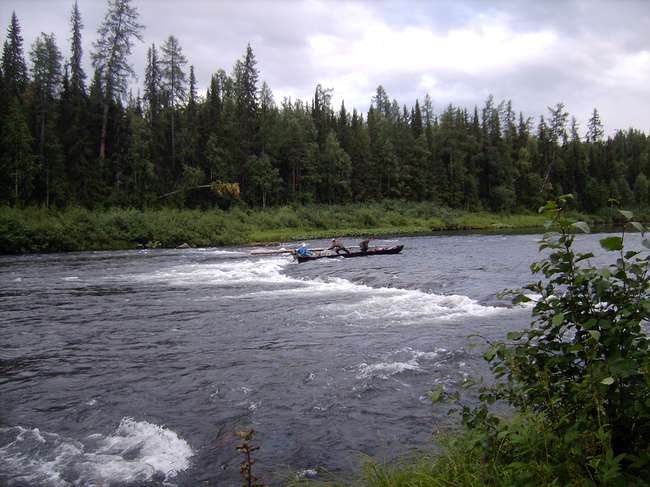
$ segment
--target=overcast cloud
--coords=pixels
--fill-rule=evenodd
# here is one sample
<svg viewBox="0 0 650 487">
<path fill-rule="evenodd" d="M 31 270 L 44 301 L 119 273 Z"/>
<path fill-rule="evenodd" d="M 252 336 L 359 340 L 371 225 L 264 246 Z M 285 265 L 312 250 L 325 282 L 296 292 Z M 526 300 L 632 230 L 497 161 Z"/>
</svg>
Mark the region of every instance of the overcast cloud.
<svg viewBox="0 0 650 487">
<path fill-rule="evenodd" d="M 153 42 L 159 47 L 170 33 L 178 38 L 190 64 L 194 65 L 199 88 L 206 89 L 211 74 L 221 67 L 229 72 L 249 41 L 256 55 L 262 79 L 270 85 L 278 102 L 286 97 L 310 99 L 317 83 L 333 88 L 335 108 L 344 100 L 347 107 L 366 111 L 376 87 L 382 83 L 391 98 L 409 106 L 429 92 L 438 113 L 451 103 L 472 109 L 492 93 L 497 100 L 511 99 L 515 110 L 536 118 L 560 100 L 584 127 L 594 107 L 598 108 L 608 133 L 631 126 L 650 133 L 650 0 L 612 1 L 494 1 L 464 0 L 434 1 L 287 1 L 133 0 L 145 27 L 144 42 L 135 48 L 131 61 L 138 73 L 143 73 L 146 49 Z M 0 0 L 0 20 L 6 29 L 14 9 L 21 25 L 27 54 L 35 37 L 42 31 L 54 33 L 65 57 L 69 51 L 69 16 L 73 0 Z M 84 61 L 90 74 L 90 54 L 95 34 L 107 8 L 105 0 L 78 0 L 83 20 Z"/>
</svg>

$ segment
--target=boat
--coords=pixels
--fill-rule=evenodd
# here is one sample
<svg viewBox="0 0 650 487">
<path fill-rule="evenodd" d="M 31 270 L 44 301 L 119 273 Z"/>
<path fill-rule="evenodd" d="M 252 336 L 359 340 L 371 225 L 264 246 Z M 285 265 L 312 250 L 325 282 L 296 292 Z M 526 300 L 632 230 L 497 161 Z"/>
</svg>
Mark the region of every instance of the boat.
<svg viewBox="0 0 650 487">
<path fill-rule="evenodd" d="M 318 253 L 314 253 L 314 255 L 304 256 L 294 254 L 296 259 L 300 263 L 326 258 L 336 258 L 340 257 L 344 258 L 363 257 L 378 255 L 384 255 L 397 254 L 401 252 L 404 246 L 402 245 L 396 245 L 398 246 L 386 247 L 378 247 L 370 248 L 365 252 L 359 251 L 347 253 L 342 253 L 338 254 L 334 252 L 323 253 L 325 252 Z"/>
</svg>

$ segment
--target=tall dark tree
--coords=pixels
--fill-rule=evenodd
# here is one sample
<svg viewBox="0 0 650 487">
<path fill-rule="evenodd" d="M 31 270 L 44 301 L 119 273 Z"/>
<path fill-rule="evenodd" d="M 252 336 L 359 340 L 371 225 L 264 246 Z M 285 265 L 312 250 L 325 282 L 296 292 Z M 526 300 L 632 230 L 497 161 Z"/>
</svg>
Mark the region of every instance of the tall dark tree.
<svg viewBox="0 0 650 487">
<path fill-rule="evenodd" d="M 62 56 L 55 42 L 54 35 L 42 33 L 36 40 L 30 53 L 32 63 L 33 81 L 36 94 L 39 125 L 38 134 L 39 160 L 41 168 L 44 173 L 45 185 L 45 205 L 49 208 L 50 200 L 50 182 L 52 159 L 57 156 L 52 154 L 53 150 L 48 150 L 48 156 L 46 156 L 46 145 L 53 146 L 53 128 L 47 129 L 54 124 L 52 120 L 55 100 L 60 90 L 61 74 L 61 64 Z M 63 175 L 54 174 L 59 177 Z"/>
<path fill-rule="evenodd" d="M 91 200 L 90 187 L 96 185 L 91 183 L 97 175 L 95 170 L 91 167 L 91 162 L 96 155 L 96 142 L 92 141 L 91 112 L 88 102 L 85 83 L 86 75 L 83 69 L 82 56 L 82 35 L 83 23 L 77 2 L 74 3 L 70 18 L 70 53 L 66 68 L 60 100 L 58 121 L 60 138 L 62 145 L 66 177 L 71 200 L 77 203 L 89 204 Z"/>
<path fill-rule="evenodd" d="M 588 122 L 588 130 L 586 136 L 586 142 L 592 142 L 590 143 L 599 142 L 602 140 L 604 134 L 603 125 L 599 114 L 596 108 L 594 108 L 592 115 Z"/>
<path fill-rule="evenodd" d="M 106 143 L 109 111 L 114 99 L 123 97 L 127 91 L 127 79 L 136 74 L 128 61 L 135 39 L 142 41 L 142 31 L 144 27 L 138 23 L 138 10 L 130 4 L 132 0 L 108 0 L 108 10 L 103 21 L 98 30 L 98 38 L 93 45 L 95 50 L 92 54 L 93 66 L 100 74 L 103 90 L 103 107 L 99 151 L 100 160 L 106 158 Z"/>
<path fill-rule="evenodd" d="M 82 47 L 81 30 L 84 28 L 77 1 L 75 1 L 71 15 L 71 53 L 69 62 L 70 72 L 70 83 L 69 81 L 70 91 L 74 94 L 80 94 L 85 92 L 85 80 L 86 76 L 82 66 Z"/>
<path fill-rule="evenodd" d="M 158 120 L 160 110 L 161 98 L 161 93 L 162 75 L 158 57 L 158 52 L 154 43 L 147 50 L 144 85 L 144 99 L 147 104 L 147 110 L 146 112 L 149 123 L 152 129 Z"/>
<path fill-rule="evenodd" d="M 248 163 L 250 156 L 256 155 L 255 143 L 257 138 L 258 126 L 258 91 L 257 86 L 259 75 L 257 68 L 257 62 L 250 44 L 248 44 L 243 60 L 237 63 L 235 71 L 236 94 L 235 103 L 235 112 L 238 137 L 239 160 L 240 164 L 239 179 L 240 184 L 244 190 L 244 196 L 247 196 L 245 190 L 248 177 Z"/>
<path fill-rule="evenodd" d="M 162 54 L 161 62 L 162 68 L 162 80 L 167 100 L 171 109 L 170 113 L 171 119 L 170 127 L 171 131 L 171 149 L 172 173 L 177 176 L 176 151 L 176 135 L 175 131 L 176 119 L 176 106 L 181 103 L 185 102 L 187 91 L 187 81 L 185 73 L 183 69 L 187 62 L 177 38 L 171 34 L 161 48 Z"/>
<path fill-rule="evenodd" d="M 26 88 L 28 80 L 28 75 L 23 50 L 23 39 L 21 35 L 21 29 L 15 12 L 13 12 L 7 34 L 7 38 L 4 44 L 2 60 L 2 70 L 5 88 L 8 92 L 8 96 L 21 96 Z"/>
<path fill-rule="evenodd" d="M 23 106 L 14 95 L 11 100 L 0 139 L 0 145 L 3 149 L 0 155 L 1 172 L 5 177 L 2 182 L 5 186 L 8 178 L 13 184 L 8 185 L 12 190 L 4 191 L 0 194 L 8 196 L 13 193 L 13 203 L 17 206 L 30 202 L 33 176 L 33 156 L 31 146 L 32 140 Z"/>
<path fill-rule="evenodd" d="M 198 105 L 196 80 L 194 72 L 194 67 L 190 66 L 188 87 L 187 92 L 187 103 L 185 109 L 182 138 L 183 142 L 182 147 L 182 156 L 183 164 L 193 167 L 197 167 L 199 158 L 198 151 Z"/>
</svg>

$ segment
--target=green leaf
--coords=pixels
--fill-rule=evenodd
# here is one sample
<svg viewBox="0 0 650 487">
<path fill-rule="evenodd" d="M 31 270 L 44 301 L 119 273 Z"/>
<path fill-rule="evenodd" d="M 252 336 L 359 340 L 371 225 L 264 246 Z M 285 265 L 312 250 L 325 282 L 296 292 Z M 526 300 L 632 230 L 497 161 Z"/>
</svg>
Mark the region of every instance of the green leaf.
<svg viewBox="0 0 650 487">
<path fill-rule="evenodd" d="M 552 325 L 554 326 L 558 326 L 563 323 L 565 316 L 565 314 L 563 313 L 558 313 L 554 315 L 552 319 Z"/>
<path fill-rule="evenodd" d="M 601 384 L 608 385 L 610 385 L 614 383 L 614 378 L 612 377 L 608 377 L 602 380 L 601 379 Z"/>
<path fill-rule="evenodd" d="M 600 240 L 601 247 L 608 251 L 620 251 L 623 247 L 623 239 L 620 237 L 614 236 L 612 237 L 608 237 Z"/>
<path fill-rule="evenodd" d="M 506 336 L 508 340 L 520 340 L 524 333 L 522 332 L 508 332 Z"/>
<path fill-rule="evenodd" d="M 513 305 L 517 305 L 526 302 L 530 302 L 531 300 L 531 298 L 525 295 L 521 294 L 520 294 L 513 298 L 512 303 Z"/>
<path fill-rule="evenodd" d="M 590 233 L 590 229 L 587 223 L 582 221 L 577 221 L 579 222 L 575 222 L 570 226 L 577 228 L 583 232 L 584 233 Z"/>
<path fill-rule="evenodd" d="M 439 403 L 442 400 L 444 392 L 444 388 L 440 383 L 431 393 L 430 397 L 433 404 Z"/>
<path fill-rule="evenodd" d="M 618 209 L 618 212 L 629 221 L 630 220 L 632 219 L 633 215 L 634 214 L 630 211 Z"/>
<path fill-rule="evenodd" d="M 640 232 L 642 236 L 643 236 L 645 232 L 645 227 L 640 223 L 635 221 L 631 221 L 630 220 L 629 225 L 633 226 L 636 230 Z"/>
<path fill-rule="evenodd" d="M 496 351 L 494 347 L 493 347 L 486 351 L 483 356 L 485 360 L 489 362 L 489 361 L 493 360 L 496 354 Z"/>
<path fill-rule="evenodd" d="M 557 205 L 555 201 L 548 201 L 545 205 L 539 208 L 538 211 L 539 213 L 543 213 L 543 212 L 557 209 Z"/>
<path fill-rule="evenodd" d="M 645 239 L 642 241 L 642 245 L 647 248 L 650 249 L 650 241 L 649 239 Z"/>
<path fill-rule="evenodd" d="M 596 330 L 589 330 L 589 333 L 594 340 L 598 341 L 600 338 L 600 332 Z"/>
</svg>

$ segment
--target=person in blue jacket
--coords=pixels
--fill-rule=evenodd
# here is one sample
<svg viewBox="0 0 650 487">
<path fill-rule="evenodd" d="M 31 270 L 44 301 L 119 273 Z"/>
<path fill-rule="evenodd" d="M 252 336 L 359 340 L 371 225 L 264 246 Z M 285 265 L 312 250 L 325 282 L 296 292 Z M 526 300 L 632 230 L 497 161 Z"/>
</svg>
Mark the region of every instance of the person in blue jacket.
<svg viewBox="0 0 650 487">
<path fill-rule="evenodd" d="M 313 255 L 313 252 L 307 247 L 306 243 L 303 242 L 301 246 L 296 250 L 296 254 L 303 257 L 308 257 Z"/>
</svg>

